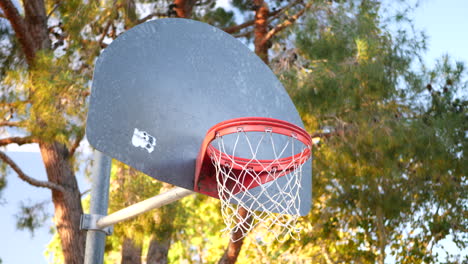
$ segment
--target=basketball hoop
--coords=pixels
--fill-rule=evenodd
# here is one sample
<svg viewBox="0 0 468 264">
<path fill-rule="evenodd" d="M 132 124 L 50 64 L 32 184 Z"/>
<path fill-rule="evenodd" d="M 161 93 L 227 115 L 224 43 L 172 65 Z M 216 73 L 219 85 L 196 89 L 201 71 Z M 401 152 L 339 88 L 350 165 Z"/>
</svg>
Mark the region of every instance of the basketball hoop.
<svg viewBox="0 0 468 264">
<path fill-rule="evenodd" d="M 188 195 L 193 191 L 221 199 L 222 213 L 232 240 L 236 241 L 246 236 L 251 229 L 268 231 L 261 240 L 276 238 L 283 240 L 289 237 L 298 238 L 297 217 L 310 213 L 312 185 L 311 146 L 309 135 L 301 128 L 302 122 L 299 114 L 286 90 L 268 66 L 246 46 L 222 30 L 201 22 L 177 18 L 150 20 L 125 32 L 112 42 L 100 56 L 95 65 L 86 126 L 86 137 L 90 144 L 104 156 L 97 155 L 96 174 L 103 175 L 98 177 L 92 193 L 91 214 L 82 214 L 82 230 L 110 232 L 109 226 L 152 209 L 168 204 Z M 105 155 L 118 160 L 155 179 L 177 186 L 169 191 L 140 202 L 106 216 L 106 208 L 102 207 L 107 184 L 104 170 L 109 164 Z M 100 256 L 94 248 L 102 248 L 102 240 L 91 233 L 86 255 L 95 260 Z M 236 117 L 245 116 L 245 112 L 253 116 L 269 116 L 287 120 L 295 125 L 275 119 L 254 117 L 234 119 L 220 123 L 207 132 L 207 128 L 221 121 Z M 253 86 L 245 86 L 253 82 Z"/>
<path fill-rule="evenodd" d="M 276 239 L 280 241 L 289 238 L 298 239 L 300 229 L 296 225 L 299 214 L 301 201 L 299 197 L 299 192 L 301 188 L 302 167 L 310 157 L 312 142 L 310 136 L 304 129 L 285 121 L 270 118 L 249 117 L 234 119 L 222 122 L 211 128 L 207 133 L 197 160 L 195 183 L 197 191 L 219 198 L 221 202 L 221 209 L 227 232 L 238 234 L 230 237 L 234 241 L 240 240 L 255 228 L 259 232 L 265 231 L 261 239 Z M 240 213 L 239 208 L 245 208 L 244 212 Z"/>
</svg>

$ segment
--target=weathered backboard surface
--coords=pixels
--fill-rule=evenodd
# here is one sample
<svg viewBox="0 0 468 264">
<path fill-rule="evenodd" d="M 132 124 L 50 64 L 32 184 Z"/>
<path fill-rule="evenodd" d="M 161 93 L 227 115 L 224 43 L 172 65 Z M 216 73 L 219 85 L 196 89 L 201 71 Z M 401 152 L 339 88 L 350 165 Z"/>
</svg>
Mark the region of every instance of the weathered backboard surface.
<svg viewBox="0 0 468 264">
<path fill-rule="evenodd" d="M 242 43 L 225 32 L 204 23 L 183 19 L 159 19 L 139 25 L 121 35 L 107 47 L 97 61 L 94 74 L 87 124 L 87 138 L 91 145 L 100 151 L 135 168 L 156 179 L 185 188 L 193 190 L 195 161 L 205 134 L 209 128 L 218 123 L 233 118 L 254 116 L 280 119 L 304 127 L 295 107 L 282 85 L 268 67 L 250 50 Z M 300 214 L 304 215 L 309 212 L 311 204 L 311 161 L 303 167 Z"/>
</svg>

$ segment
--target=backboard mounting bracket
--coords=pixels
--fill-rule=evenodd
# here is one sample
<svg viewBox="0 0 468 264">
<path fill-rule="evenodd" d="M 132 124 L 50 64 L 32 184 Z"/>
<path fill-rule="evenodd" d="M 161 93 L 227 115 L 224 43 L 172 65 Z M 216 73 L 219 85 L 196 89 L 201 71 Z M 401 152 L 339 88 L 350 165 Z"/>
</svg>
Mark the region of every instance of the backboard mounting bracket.
<svg viewBox="0 0 468 264">
<path fill-rule="evenodd" d="M 85 230 L 100 231 L 106 234 L 107 236 L 112 235 L 113 231 L 113 226 L 109 226 L 100 228 L 97 223 L 101 218 L 105 217 L 104 215 L 94 214 L 82 214 L 80 220 L 80 228 L 81 230 Z"/>
</svg>

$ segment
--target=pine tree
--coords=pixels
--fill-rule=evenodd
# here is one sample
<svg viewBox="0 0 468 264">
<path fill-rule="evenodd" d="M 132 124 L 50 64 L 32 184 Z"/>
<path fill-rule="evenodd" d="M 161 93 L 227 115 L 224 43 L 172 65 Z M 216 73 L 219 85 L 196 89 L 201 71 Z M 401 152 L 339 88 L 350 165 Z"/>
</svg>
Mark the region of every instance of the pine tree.
<svg viewBox="0 0 468 264">
<path fill-rule="evenodd" d="M 79 34 L 87 20 L 96 15 L 94 5 L 83 5 L 75 1 L 59 4 L 49 3 L 39 0 L 24 1 L 20 10 L 10 0 L 1 0 L 0 7 L 9 23 L 7 27 L 7 41 L 1 52 L 4 62 L 2 72 L 0 111 L 2 118 L 2 129 L 16 135 L 0 139 L 0 146 L 35 143 L 39 146 L 47 174 L 48 181 L 39 181 L 28 175 L 3 152 L 0 152 L 0 159 L 17 173 L 20 179 L 34 186 L 50 189 L 55 209 L 54 219 L 67 263 L 83 263 L 84 237 L 79 228 L 79 219 L 82 212 L 81 199 L 75 176 L 75 152 L 84 134 L 83 126 L 87 91 L 86 84 L 92 74 L 88 67 L 96 53 L 95 44 L 83 45 Z M 82 16 L 76 17 L 62 15 L 72 10 L 81 12 Z"/>
<path fill-rule="evenodd" d="M 446 59 L 436 70 L 422 73 L 411 69 L 411 63 L 420 56 L 424 46 L 424 39 L 413 38 L 403 29 L 392 34 L 383 17 L 379 1 L 361 1 L 356 4 L 352 3 L 333 4 L 321 16 L 309 17 L 306 26 L 298 30 L 296 41 L 296 60 L 281 64 L 283 70 L 281 75 L 309 130 L 323 140 L 314 151 L 313 169 L 313 210 L 304 221 L 303 241 L 288 246 L 290 254 L 302 255 L 306 251 L 314 263 L 356 262 L 363 263 L 384 263 L 388 252 L 400 263 L 424 263 L 437 261 L 437 255 L 432 249 L 450 234 L 461 251 L 466 247 L 466 172 L 466 136 L 460 131 L 466 131 L 466 83 L 462 83 L 465 70 L 460 62 L 454 66 Z"/>
</svg>

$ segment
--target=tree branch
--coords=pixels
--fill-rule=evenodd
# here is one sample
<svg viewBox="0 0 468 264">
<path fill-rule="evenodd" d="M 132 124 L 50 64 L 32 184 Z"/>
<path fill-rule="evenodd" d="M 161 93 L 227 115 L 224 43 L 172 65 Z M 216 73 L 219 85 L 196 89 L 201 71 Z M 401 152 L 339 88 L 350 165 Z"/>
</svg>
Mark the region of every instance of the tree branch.
<svg viewBox="0 0 468 264">
<path fill-rule="evenodd" d="M 319 138 L 324 140 L 326 139 L 330 139 L 330 138 L 339 136 L 340 137 L 344 137 L 352 133 L 353 133 L 352 127 L 351 125 L 347 125 L 345 126 L 344 126 L 329 132 L 318 132 L 311 134 L 310 133 L 311 138 Z"/>
<path fill-rule="evenodd" d="M 105 38 L 112 23 L 112 22 L 111 18 L 107 23 L 99 40 L 98 41 L 99 46 L 101 46 Z"/>
<path fill-rule="evenodd" d="M 239 31 L 244 28 L 254 25 L 255 21 L 256 20 L 251 20 L 242 24 L 229 27 L 221 29 L 226 32 L 230 34 L 235 33 Z"/>
<path fill-rule="evenodd" d="M 12 137 L 8 138 L 0 139 L 0 146 L 5 146 L 9 144 L 13 144 L 14 143 L 20 145 L 34 143 L 38 143 L 38 140 L 31 136 L 26 136 L 28 137 Z"/>
<path fill-rule="evenodd" d="M 270 21 L 275 19 L 277 18 L 288 9 L 301 2 L 303 1 L 301 0 L 296 0 L 279 9 L 269 13 L 268 16 L 269 16 L 268 20 Z M 247 27 L 251 26 L 255 24 L 255 20 L 254 19 L 243 23 L 239 25 L 235 25 L 230 27 L 223 28 L 222 30 L 230 34 L 235 33 Z M 234 36 L 237 37 L 239 36 Z"/>
<path fill-rule="evenodd" d="M 84 136 L 84 133 L 80 133 L 75 140 L 72 146 L 70 147 L 69 152 L 69 157 L 72 157 L 76 151 L 76 150 L 79 146 Z"/>
<path fill-rule="evenodd" d="M 91 192 L 91 189 L 88 189 L 84 191 L 85 192 L 80 193 L 80 197 L 82 197 L 86 195 Z"/>
<path fill-rule="evenodd" d="M 97 41 L 82 39 L 80 40 L 82 41 L 80 41 L 83 46 L 88 45 L 100 45 L 101 48 L 105 48 L 109 45 L 105 43 L 100 43 Z"/>
<path fill-rule="evenodd" d="M 306 10 L 310 8 L 312 6 L 312 2 L 308 2 L 303 8 L 294 15 L 290 17 L 270 30 L 262 41 L 262 43 L 266 43 L 268 41 L 275 35 L 286 28 L 294 24 L 295 21 L 304 14 Z"/>
<path fill-rule="evenodd" d="M 46 181 L 41 181 L 30 177 L 23 172 L 16 163 L 12 160 L 2 151 L 0 151 L 0 159 L 4 161 L 6 163 L 17 173 L 19 178 L 24 181 L 34 186 L 39 187 L 46 188 L 62 192 L 66 192 L 66 190 L 64 187 L 54 183 Z"/>
<path fill-rule="evenodd" d="M 204 1 L 204 2 L 200 0 L 200 2 L 197 2 L 196 1 L 195 6 L 202 6 L 212 4 L 214 0 L 208 0 Z"/>
<path fill-rule="evenodd" d="M 53 13 L 57 10 L 60 5 L 60 2 L 56 3 L 52 9 L 47 15 L 47 19 L 49 19 Z"/>
<path fill-rule="evenodd" d="M 32 65 L 35 55 L 35 51 L 36 53 L 34 42 L 26 25 L 24 18 L 20 15 L 18 11 L 14 5 L 10 0 L 0 0 L 0 7 L 3 11 L 6 18 L 9 20 L 12 27 L 15 32 L 18 39 L 21 44 L 22 49 L 25 55 L 27 61 L 29 65 Z"/>
<path fill-rule="evenodd" d="M 334 263 L 331 258 L 330 253 L 329 253 L 327 248 L 326 247 L 325 243 L 320 243 L 321 251 L 324 257 L 327 264 L 332 264 Z"/>
<path fill-rule="evenodd" d="M 232 36 L 236 38 L 247 37 L 252 34 L 253 34 L 253 33 L 252 29 L 251 31 L 247 31 L 243 33 L 240 33 Z"/>
<path fill-rule="evenodd" d="M 297 1 L 293 1 L 285 6 L 275 11 L 270 13 L 269 15 L 269 19 L 267 20 L 271 21 L 281 16 L 285 11 L 294 6 L 304 1 L 302 0 L 295 0 Z"/>
<path fill-rule="evenodd" d="M 313 138 L 327 139 L 333 136 L 336 136 L 340 134 L 337 132 L 327 132 L 325 133 L 316 133 L 309 135 Z"/>
<path fill-rule="evenodd" d="M 145 22 L 154 17 L 166 17 L 169 15 L 166 13 L 161 13 L 155 12 L 157 13 L 152 13 L 142 18 L 137 21 L 137 24 L 140 24 Z"/>
<path fill-rule="evenodd" d="M 5 121 L 0 121 L 0 126 L 13 127 L 19 127 L 21 126 L 21 122 Z"/>
</svg>

